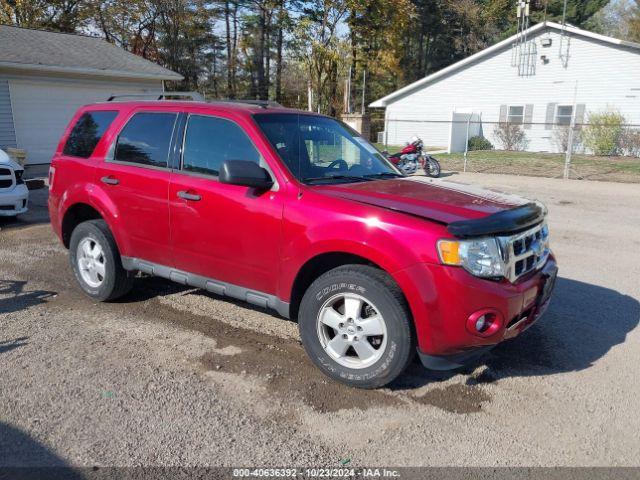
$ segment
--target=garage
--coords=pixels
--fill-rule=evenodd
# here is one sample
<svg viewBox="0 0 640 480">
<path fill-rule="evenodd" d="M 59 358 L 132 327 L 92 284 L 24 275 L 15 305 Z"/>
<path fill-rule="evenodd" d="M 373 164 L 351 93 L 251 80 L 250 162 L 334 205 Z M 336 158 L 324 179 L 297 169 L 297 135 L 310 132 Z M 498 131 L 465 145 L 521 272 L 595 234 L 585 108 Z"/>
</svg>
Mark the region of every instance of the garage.
<svg viewBox="0 0 640 480">
<path fill-rule="evenodd" d="M 40 165 L 49 163 L 61 135 L 77 108 L 84 104 L 105 101 L 113 95 L 141 95 L 153 98 L 164 90 L 164 82 L 180 80 L 181 76 L 156 64 L 118 48 L 102 39 L 94 37 L 25 29 L 0 25 L 0 148 L 17 148 L 25 151 L 27 166 Z"/>
</svg>

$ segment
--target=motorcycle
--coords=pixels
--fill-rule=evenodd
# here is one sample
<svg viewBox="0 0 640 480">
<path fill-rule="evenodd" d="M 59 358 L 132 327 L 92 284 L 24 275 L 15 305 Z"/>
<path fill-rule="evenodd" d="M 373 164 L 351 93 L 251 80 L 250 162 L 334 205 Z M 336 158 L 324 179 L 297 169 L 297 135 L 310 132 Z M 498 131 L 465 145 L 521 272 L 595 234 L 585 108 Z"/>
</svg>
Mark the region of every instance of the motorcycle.
<svg viewBox="0 0 640 480">
<path fill-rule="evenodd" d="M 403 172 L 408 175 L 414 174 L 421 165 L 426 175 L 436 178 L 441 174 L 441 168 L 437 159 L 423 151 L 424 146 L 422 140 L 415 135 L 406 146 L 400 151 L 391 155 L 387 154 L 387 158 Z"/>
</svg>

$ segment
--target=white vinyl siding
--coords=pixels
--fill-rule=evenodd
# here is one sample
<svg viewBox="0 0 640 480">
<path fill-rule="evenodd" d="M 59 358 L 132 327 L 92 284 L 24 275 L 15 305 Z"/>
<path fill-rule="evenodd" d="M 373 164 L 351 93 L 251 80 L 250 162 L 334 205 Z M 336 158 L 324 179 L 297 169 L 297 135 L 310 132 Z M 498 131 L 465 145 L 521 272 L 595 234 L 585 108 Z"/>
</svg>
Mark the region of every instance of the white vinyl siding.
<svg viewBox="0 0 640 480">
<path fill-rule="evenodd" d="M 560 34 L 558 30 L 548 27 L 535 33 L 531 39 L 539 45 L 538 52 L 548 56 L 548 63 L 543 64 L 538 55 L 535 74 L 527 77 L 518 76 L 517 68 L 511 66 L 511 48 L 507 47 L 489 54 L 465 66 L 393 100 L 386 109 L 388 124 L 388 142 L 392 145 L 402 145 L 414 135 L 421 137 L 426 145 L 448 147 L 452 112 L 473 112 L 482 117 L 482 132 L 496 147 L 500 148 L 493 135 L 494 124 L 500 121 L 502 106 L 525 105 L 525 131 L 531 151 L 558 151 L 554 135 L 557 105 L 573 105 L 577 80 L 576 111 L 576 124 L 586 120 L 589 112 L 613 108 L 619 110 L 631 124 L 640 124 L 640 49 L 612 44 L 571 33 L 569 62 L 566 69 L 558 57 Z M 540 46 L 541 38 L 552 38 L 552 46 L 543 50 Z M 613 76 L 606 72 L 617 72 Z"/>
<path fill-rule="evenodd" d="M 16 141 L 14 127 L 9 85 L 7 80 L 0 77 L 0 148 L 16 147 Z"/>
</svg>

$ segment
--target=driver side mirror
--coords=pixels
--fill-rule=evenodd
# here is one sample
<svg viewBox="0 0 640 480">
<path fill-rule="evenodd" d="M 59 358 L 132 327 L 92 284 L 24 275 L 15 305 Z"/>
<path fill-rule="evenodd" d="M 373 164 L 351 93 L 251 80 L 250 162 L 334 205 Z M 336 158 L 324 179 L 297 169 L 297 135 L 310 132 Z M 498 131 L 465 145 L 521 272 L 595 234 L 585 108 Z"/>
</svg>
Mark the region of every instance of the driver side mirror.
<svg viewBox="0 0 640 480">
<path fill-rule="evenodd" d="M 254 162 L 242 160 L 230 160 L 222 163 L 219 174 L 219 180 L 221 183 L 245 186 L 265 190 L 270 189 L 274 183 L 268 171 Z"/>
</svg>

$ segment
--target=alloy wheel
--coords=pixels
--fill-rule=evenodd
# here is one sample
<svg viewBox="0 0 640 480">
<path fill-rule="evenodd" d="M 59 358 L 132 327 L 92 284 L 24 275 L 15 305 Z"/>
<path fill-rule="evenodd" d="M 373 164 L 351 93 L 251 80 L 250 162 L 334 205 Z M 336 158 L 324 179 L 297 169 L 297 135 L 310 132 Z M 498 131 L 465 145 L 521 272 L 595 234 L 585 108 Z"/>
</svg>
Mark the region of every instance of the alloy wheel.
<svg viewBox="0 0 640 480">
<path fill-rule="evenodd" d="M 77 248 L 77 261 L 79 273 L 83 280 L 92 288 L 99 288 L 105 277 L 105 256 L 101 245 L 91 238 L 87 237 L 80 241 Z"/>
<path fill-rule="evenodd" d="M 368 367 L 376 363 L 382 356 L 385 350 L 388 336 L 386 324 L 382 315 L 372 302 L 360 295 L 351 293 L 341 293 L 328 299 L 320 309 L 317 320 L 317 332 L 322 347 L 329 356 L 342 366 L 354 369 L 360 369 Z"/>
</svg>

